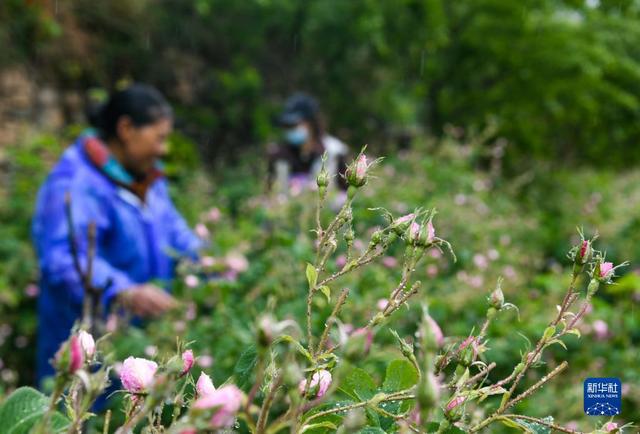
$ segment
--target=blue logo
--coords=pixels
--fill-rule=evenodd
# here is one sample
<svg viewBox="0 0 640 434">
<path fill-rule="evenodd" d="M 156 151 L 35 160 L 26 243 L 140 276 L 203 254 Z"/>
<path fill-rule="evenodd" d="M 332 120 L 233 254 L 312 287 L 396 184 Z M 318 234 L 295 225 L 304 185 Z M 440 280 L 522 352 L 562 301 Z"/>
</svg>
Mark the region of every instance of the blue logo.
<svg viewBox="0 0 640 434">
<path fill-rule="evenodd" d="M 594 416 L 611 415 L 618 415 L 621 411 L 621 381 L 617 378 L 587 378 L 584 382 L 584 402 L 583 406 L 585 414 Z"/>
</svg>

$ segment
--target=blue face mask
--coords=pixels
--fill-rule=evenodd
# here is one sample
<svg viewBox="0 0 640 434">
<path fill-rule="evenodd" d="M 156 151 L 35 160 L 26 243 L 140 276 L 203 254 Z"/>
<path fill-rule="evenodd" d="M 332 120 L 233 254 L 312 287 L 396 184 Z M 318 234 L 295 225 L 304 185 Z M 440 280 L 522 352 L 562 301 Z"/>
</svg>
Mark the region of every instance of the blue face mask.
<svg viewBox="0 0 640 434">
<path fill-rule="evenodd" d="M 293 128 L 286 131 L 285 136 L 285 141 L 290 145 L 298 147 L 304 144 L 307 140 L 309 135 L 308 130 L 303 126 Z"/>
</svg>

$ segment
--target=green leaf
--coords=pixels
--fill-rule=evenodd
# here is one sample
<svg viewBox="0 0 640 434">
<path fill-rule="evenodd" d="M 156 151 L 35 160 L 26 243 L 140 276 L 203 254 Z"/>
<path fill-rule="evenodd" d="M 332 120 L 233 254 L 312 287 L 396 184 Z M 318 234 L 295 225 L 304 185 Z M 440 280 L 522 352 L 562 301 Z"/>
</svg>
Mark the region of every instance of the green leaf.
<svg viewBox="0 0 640 434">
<path fill-rule="evenodd" d="M 327 286 L 322 286 L 320 289 L 320 290 L 326 297 L 328 302 L 332 301 L 331 300 L 331 289 Z"/>
<path fill-rule="evenodd" d="M 386 392 L 394 392 L 410 388 L 418 382 L 418 374 L 412 364 L 408 361 L 404 359 L 398 359 L 393 361 L 387 366 L 385 379 L 383 385 L 383 390 Z"/>
<path fill-rule="evenodd" d="M 301 433 L 303 433 L 309 430 L 321 428 L 327 428 L 335 431 L 337 429 L 336 425 L 331 422 L 327 421 L 322 422 L 303 426 L 300 432 Z"/>
<path fill-rule="evenodd" d="M 317 280 L 317 272 L 315 268 L 312 264 L 308 263 L 307 264 L 306 271 L 306 275 L 309 286 L 309 288 L 313 288 L 316 286 Z"/>
<path fill-rule="evenodd" d="M 373 379 L 367 372 L 360 368 L 354 368 L 345 378 L 341 383 L 338 389 L 352 398 L 358 401 L 364 401 L 374 396 L 376 392 L 376 385 Z"/>
<path fill-rule="evenodd" d="M 292 344 L 296 349 L 299 353 L 306 357 L 310 362 L 313 362 L 313 357 L 306 348 L 303 347 L 296 339 L 289 335 L 283 335 L 274 340 L 274 344 L 281 342 L 288 342 Z"/>
<path fill-rule="evenodd" d="M 252 374 L 255 367 L 257 363 L 257 350 L 255 345 L 251 345 L 241 354 L 234 368 L 234 375 L 236 379 L 238 386 L 241 387 L 249 383 Z"/>
<path fill-rule="evenodd" d="M 27 434 L 31 429 L 41 418 L 48 409 L 50 398 L 30 387 L 21 387 L 12 393 L 0 408 L 0 427 L 8 434 Z M 56 412 L 52 417 L 50 427 L 51 432 L 57 433 L 66 429 L 69 425 L 70 421 L 60 414 Z"/>
</svg>

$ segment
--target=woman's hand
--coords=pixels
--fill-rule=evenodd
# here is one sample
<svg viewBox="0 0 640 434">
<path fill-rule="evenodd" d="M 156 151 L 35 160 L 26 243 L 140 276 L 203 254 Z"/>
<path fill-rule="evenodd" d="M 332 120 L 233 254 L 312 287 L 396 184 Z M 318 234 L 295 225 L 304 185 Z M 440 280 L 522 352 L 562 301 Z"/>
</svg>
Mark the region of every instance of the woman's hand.
<svg viewBox="0 0 640 434">
<path fill-rule="evenodd" d="M 152 284 L 148 283 L 134 286 L 119 294 L 118 299 L 124 307 L 136 315 L 146 317 L 159 316 L 167 311 L 176 307 L 178 303 L 175 298 L 162 289 Z"/>
</svg>

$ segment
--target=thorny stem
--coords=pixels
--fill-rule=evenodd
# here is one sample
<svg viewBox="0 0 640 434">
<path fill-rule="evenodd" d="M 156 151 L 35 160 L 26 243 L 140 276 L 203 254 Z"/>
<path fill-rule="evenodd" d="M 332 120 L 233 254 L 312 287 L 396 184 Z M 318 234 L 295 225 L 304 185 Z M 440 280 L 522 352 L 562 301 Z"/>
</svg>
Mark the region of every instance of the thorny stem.
<svg viewBox="0 0 640 434">
<path fill-rule="evenodd" d="M 322 411 L 314 414 L 308 418 L 303 422 L 307 423 L 311 420 L 331 414 L 339 412 L 349 411 L 353 409 L 383 402 L 400 401 L 404 400 L 415 399 L 415 395 L 409 394 L 410 390 L 405 390 L 386 395 L 382 400 L 377 396 L 375 396 L 369 400 L 356 403 L 345 406 L 338 407 Z"/>
<path fill-rule="evenodd" d="M 540 379 L 540 380 L 524 392 L 503 405 L 492 415 L 487 418 L 477 425 L 471 428 L 469 432 L 476 432 L 487 426 L 493 422 L 503 417 L 502 413 L 507 409 L 531 395 L 546 383 L 555 377 L 565 369 L 567 368 L 568 364 L 565 360 L 548 374 Z"/>
<path fill-rule="evenodd" d="M 267 422 L 268 414 L 278 389 L 281 385 L 283 380 L 283 374 L 281 371 L 273 381 L 270 388 L 268 393 L 262 405 L 256 426 L 256 433 L 261 434 L 264 432 L 266 423 Z"/>
<path fill-rule="evenodd" d="M 329 317 L 325 323 L 325 328 L 315 353 L 316 356 L 321 353 L 323 349 L 326 344 L 328 338 L 328 334 L 331 327 L 336 320 L 337 315 L 345 303 L 347 299 L 349 292 L 349 288 L 344 288 L 341 293 L 336 303 L 332 312 Z"/>
</svg>

